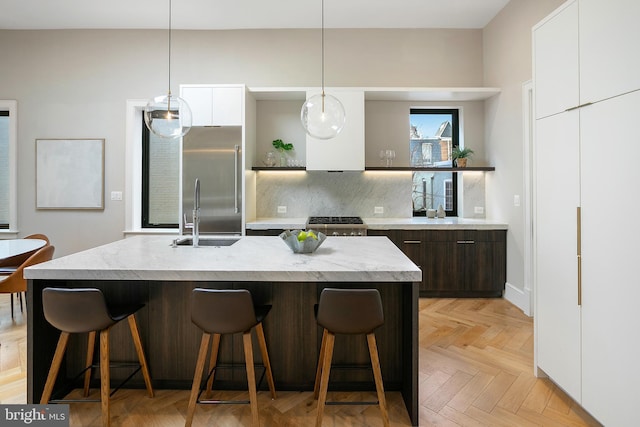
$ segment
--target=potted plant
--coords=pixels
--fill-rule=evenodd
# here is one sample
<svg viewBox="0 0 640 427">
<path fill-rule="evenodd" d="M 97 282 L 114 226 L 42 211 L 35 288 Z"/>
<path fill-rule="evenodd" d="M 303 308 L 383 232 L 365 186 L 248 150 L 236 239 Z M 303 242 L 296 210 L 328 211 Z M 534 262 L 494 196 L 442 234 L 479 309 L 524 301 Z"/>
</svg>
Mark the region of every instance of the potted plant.
<svg viewBox="0 0 640 427">
<path fill-rule="evenodd" d="M 460 149 L 459 147 L 454 147 L 452 153 L 452 158 L 455 162 L 457 167 L 466 167 L 468 159 L 472 157 L 474 151 L 469 148 L 464 148 Z"/>
<path fill-rule="evenodd" d="M 280 153 L 280 166 L 283 167 L 287 166 L 286 158 L 284 153 L 293 149 L 293 144 L 291 143 L 284 143 L 281 139 L 277 139 L 272 142 L 273 147 L 279 151 Z"/>
</svg>

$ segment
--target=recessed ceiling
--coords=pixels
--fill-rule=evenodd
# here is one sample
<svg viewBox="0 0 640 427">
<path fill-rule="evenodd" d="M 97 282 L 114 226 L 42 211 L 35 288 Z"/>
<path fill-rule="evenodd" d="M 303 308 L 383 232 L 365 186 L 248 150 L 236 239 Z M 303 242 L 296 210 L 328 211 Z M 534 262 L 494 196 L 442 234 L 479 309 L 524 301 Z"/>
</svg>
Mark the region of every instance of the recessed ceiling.
<svg viewBox="0 0 640 427">
<path fill-rule="evenodd" d="M 0 0 L 0 29 L 160 29 L 168 27 L 169 1 L 155 0 Z M 325 0 L 325 28 L 483 28 L 510 0 Z M 235 29 L 320 28 L 321 0 L 172 0 L 172 29 Z"/>
</svg>

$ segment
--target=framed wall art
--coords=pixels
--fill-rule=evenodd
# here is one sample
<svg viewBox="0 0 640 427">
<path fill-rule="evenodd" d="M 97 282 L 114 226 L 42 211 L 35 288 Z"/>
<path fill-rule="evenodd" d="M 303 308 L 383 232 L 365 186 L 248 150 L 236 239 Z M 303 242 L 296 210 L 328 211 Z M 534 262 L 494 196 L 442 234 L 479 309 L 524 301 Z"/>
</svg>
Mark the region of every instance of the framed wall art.
<svg viewBox="0 0 640 427">
<path fill-rule="evenodd" d="M 100 210 L 104 209 L 104 139 L 36 139 L 36 209 L 91 209 Z"/>
</svg>

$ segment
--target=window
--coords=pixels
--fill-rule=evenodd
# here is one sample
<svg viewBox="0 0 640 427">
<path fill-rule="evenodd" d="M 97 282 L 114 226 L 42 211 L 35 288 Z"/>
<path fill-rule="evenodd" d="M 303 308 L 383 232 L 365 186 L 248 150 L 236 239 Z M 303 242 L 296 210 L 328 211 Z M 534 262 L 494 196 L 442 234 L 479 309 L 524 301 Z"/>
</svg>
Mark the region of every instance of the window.
<svg viewBox="0 0 640 427">
<path fill-rule="evenodd" d="M 0 110 L 0 229 L 9 229 L 9 120 L 10 118 L 9 111 L 5 110 Z"/>
<path fill-rule="evenodd" d="M 410 111 L 410 159 L 412 167 L 452 167 L 451 155 L 453 147 L 459 146 L 459 132 L 458 109 L 440 109 L 414 108 Z M 414 171 L 412 187 L 413 211 L 413 216 L 426 216 L 426 209 L 437 209 L 441 204 L 448 216 L 457 216 L 457 174 L 452 172 Z"/>
<path fill-rule="evenodd" d="M 16 155 L 17 145 L 17 102 L 12 100 L 0 100 L 0 230 L 11 230 L 15 231 L 17 227 L 17 193 L 16 189 L 17 161 Z"/>
<path fill-rule="evenodd" d="M 143 121 L 141 126 L 142 134 L 142 228 L 178 228 L 179 214 L 179 203 L 180 143 L 178 139 L 161 138 L 149 131 Z"/>
</svg>

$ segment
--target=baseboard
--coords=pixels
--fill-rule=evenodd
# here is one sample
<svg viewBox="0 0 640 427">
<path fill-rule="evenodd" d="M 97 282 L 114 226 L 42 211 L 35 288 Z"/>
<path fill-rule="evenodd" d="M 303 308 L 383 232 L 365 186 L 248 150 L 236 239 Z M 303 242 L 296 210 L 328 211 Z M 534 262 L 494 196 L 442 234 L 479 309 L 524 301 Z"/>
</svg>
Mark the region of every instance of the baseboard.
<svg viewBox="0 0 640 427">
<path fill-rule="evenodd" d="M 528 316 L 532 317 L 531 308 L 531 294 L 530 290 L 526 289 L 523 290 L 516 287 L 507 282 L 505 285 L 505 289 L 504 298 L 519 308 Z"/>
</svg>

